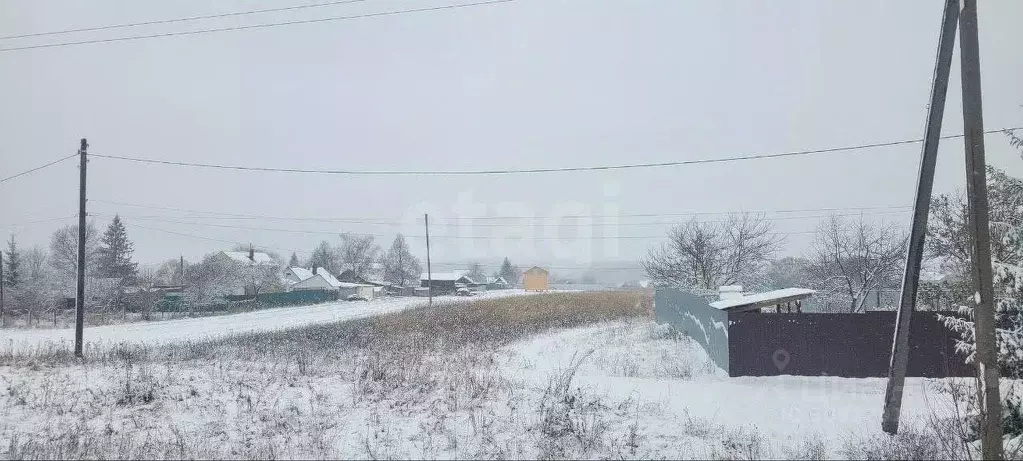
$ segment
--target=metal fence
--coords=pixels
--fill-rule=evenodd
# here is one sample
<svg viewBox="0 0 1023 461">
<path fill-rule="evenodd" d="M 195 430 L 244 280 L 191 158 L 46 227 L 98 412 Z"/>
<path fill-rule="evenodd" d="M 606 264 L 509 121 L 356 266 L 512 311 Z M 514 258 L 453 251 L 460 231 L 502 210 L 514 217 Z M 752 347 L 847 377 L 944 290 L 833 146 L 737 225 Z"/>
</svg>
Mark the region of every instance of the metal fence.
<svg viewBox="0 0 1023 461">
<path fill-rule="evenodd" d="M 658 322 L 669 324 L 704 347 L 712 361 L 732 376 L 768 376 L 785 375 L 863 377 L 887 377 L 896 313 L 890 311 L 853 314 L 843 313 L 763 313 L 755 312 L 729 313 L 713 308 L 703 299 L 678 290 L 658 289 L 655 296 L 655 314 Z M 965 364 L 965 357 L 955 351 L 956 335 L 945 327 L 935 312 L 915 312 L 911 318 L 909 362 L 907 376 L 926 377 L 975 376 L 973 366 Z"/>
</svg>

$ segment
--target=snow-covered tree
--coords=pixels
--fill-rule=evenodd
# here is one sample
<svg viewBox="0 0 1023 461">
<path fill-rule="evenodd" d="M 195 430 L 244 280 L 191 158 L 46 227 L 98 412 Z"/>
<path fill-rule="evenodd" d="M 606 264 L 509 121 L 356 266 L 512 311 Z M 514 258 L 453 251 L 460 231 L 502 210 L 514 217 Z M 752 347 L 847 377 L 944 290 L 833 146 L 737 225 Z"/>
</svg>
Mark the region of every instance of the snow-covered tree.
<svg viewBox="0 0 1023 461">
<path fill-rule="evenodd" d="M 4 270 L 4 280 L 2 281 L 5 285 L 13 288 L 17 287 L 22 278 L 21 263 L 22 256 L 17 246 L 15 236 L 11 235 L 8 244 L 8 248 L 4 260 L 5 267 Z"/>
<path fill-rule="evenodd" d="M 300 262 L 295 252 L 293 252 L 290 258 L 288 265 L 288 267 L 300 267 Z"/>
<path fill-rule="evenodd" d="M 382 258 L 381 263 L 384 280 L 390 283 L 400 286 L 404 286 L 417 285 L 421 274 L 421 268 L 419 260 L 413 255 L 403 235 L 397 234 L 390 248 Z"/>
<path fill-rule="evenodd" d="M 825 299 L 829 298 L 848 303 L 847 312 L 854 313 L 864 311 L 870 295 L 897 287 L 901 278 L 908 241 L 906 234 L 893 225 L 874 226 L 862 220 L 848 224 L 837 216 L 833 216 L 819 227 L 815 241 L 809 271 L 814 282 L 812 288 L 817 289 Z"/>
<path fill-rule="evenodd" d="M 153 274 L 154 278 L 153 283 L 163 285 L 178 285 L 183 283 L 183 276 L 182 271 L 183 261 L 179 258 L 175 258 L 166 260 L 157 266 Z M 144 279 L 142 282 L 146 282 Z"/>
<path fill-rule="evenodd" d="M 128 239 L 125 226 L 117 214 L 116 214 L 101 239 L 101 245 L 97 251 L 99 275 L 103 277 L 120 278 L 125 283 L 133 283 L 138 270 L 137 263 L 132 261 L 133 243 Z"/>
<path fill-rule="evenodd" d="M 341 233 L 341 244 L 338 249 L 338 253 L 340 265 L 340 271 L 351 270 L 358 276 L 364 278 L 369 278 L 374 271 L 374 266 L 380 253 L 380 247 L 374 243 L 374 237 L 367 235 L 363 235 L 348 233 Z"/>
<path fill-rule="evenodd" d="M 48 256 L 45 249 L 37 245 L 36 245 L 24 254 L 23 262 L 25 266 L 24 271 L 27 277 L 27 278 L 34 279 L 40 278 L 47 274 L 48 270 L 47 266 Z"/>
<path fill-rule="evenodd" d="M 765 290 L 770 290 L 794 287 L 809 287 L 813 284 L 810 275 L 810 267 L 811 263 L 807 258 L 790 256 L 770 261 L 764 273 L 762 285 Z"/>
<path fill-rule="evenodd" d="M 328 241 L 321 241 L 319 245 L 313 251 L 308 262 L 310 267 L 321 267 L 326 268 L 331 274 L 338 274 L 342 271 L 338 251 Z"/>
<path fill-rule="evenodd" d="M 185 298 L 193 307 L 199 305 L 212 303 L 222 296 L 230 294 L 238 282 L 239 274 L 235 263 L 224 259 L 215 254 L 209 254 L 204 257 L 202 261 L 186 268 L 184 280 L 186 285 Z"/>
<path fill-rule="evenodd" d="M 477 261 L 470 263 L 468 277 L 477 283 L 486 283 L 486 273 L 481 263 Z"/>
<path fill-rule="evenodd" d="M 505 257 L 498 273 L 500 277 L 501 277 L 512 286 L 516 286 L 519 282 L 521 277 L 521 272 L 518 267 L 513 265 L 507 257 Z"/>
<path fill-rule="evenodd" d="M 774 231 L 773 226 L 761 216 L 745 214 L 731 217 L 723 222 L 698 221 L 694 220 L 673 227 L 668 233 L 668 242 L 650 250 L 644 263 L 647 273 L 656 285 L 709 290 L 716 290 L 719 286 L 748 282 L 763 270 L 770 257 L 780 248 L 782 240 Z"/>
<path fill-rule="evenodd" d="M 998 357 L 1003 376 L 1016 378 L 1023 377 L 1023 182 L 998 170 L 993 171 L 989 166 L 988 172 L 990 223 L 992 238 L 992 257 L 996 335 Z M 967 363 L 974 361 L 975 343 L 973 324 L 974 303 L 965 298 L 960 300 L 958 316 L 941 316 L 944 323 L 959 335 L 958 350 L 966 356 Z M 966 262 L 958 261 L 960 270 L 969 270 L 969 241 L 966 245 Z M 938 255 L 954 258 L 958 253 L 949 251 Z M 950 240 L 961 239 L 958 234 L 949 231 Z M 1023 146 L 1013 138 L 1011 142 L 1023 152 Z M 942 247 L 958 249 L 958 245 Z M 968 274 L 964 283 L 971 283 Z M 996 235 L 998 242 L 996 251 L 995 246 Z"/>
</svg>

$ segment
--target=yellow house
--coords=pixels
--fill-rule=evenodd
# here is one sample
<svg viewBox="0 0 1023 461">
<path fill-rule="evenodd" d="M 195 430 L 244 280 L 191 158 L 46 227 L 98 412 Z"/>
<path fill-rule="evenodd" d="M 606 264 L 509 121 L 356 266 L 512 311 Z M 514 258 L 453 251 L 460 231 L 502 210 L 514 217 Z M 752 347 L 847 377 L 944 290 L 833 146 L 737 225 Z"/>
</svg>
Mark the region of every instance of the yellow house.
<svg viewBox="0 0 1023 461">
<path fill-rule="evenodd" d="M 548 291 L 548 284 L 549 272 L 541 267 L 535 266 L 525 271 L 523 281 L 523 286 L 526 291 Z"/>
</svg>

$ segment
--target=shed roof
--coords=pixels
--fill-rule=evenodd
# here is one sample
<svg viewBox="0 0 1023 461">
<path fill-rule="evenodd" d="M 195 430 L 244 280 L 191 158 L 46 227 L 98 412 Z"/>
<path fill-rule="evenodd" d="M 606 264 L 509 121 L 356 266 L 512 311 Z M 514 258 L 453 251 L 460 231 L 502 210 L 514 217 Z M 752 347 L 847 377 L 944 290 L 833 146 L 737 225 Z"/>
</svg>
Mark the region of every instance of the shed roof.
<svg viewBox="0 0 1023 461">
<path fill-rule="evenodd" d="M 432 273 L 432 275 L 428 273 L 421 273 L 421 280 L 446 281 L 456 281 L 462 279 L 463 277 L 468 278 L 467 271 L 454 271 L 450 272 Z"/>
<path fill-rule="evenodd" d="M 803 288 L 787 288 L 749 295 L 731 299 L 727 299 L 711 302 L 710 305 L 715 308 L 733 312 L 751 310 L 763 307 L 773 306 L 782 303 L 800 300 L 808 298 L 817 291 Z"/>
</svg>

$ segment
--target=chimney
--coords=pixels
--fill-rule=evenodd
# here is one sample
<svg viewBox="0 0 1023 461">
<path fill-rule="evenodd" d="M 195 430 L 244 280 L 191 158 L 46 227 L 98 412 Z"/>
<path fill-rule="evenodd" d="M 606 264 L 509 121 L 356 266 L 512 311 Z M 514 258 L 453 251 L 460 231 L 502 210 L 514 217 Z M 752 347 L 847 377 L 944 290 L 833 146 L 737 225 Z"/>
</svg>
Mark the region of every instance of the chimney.
<svg viewBox="0 0 1023 461">
<path fill-rule="evenodd" d="M 254 250 L 251 244 L 250 243 L 249 254 L 249 259 L 254 262 Z"/>
<path fill-rule="evenodd" d="M 317 275 L 317 266 L 314 265 L 312 269 L 312 271 L 313 275 Z"/>
</svg>

